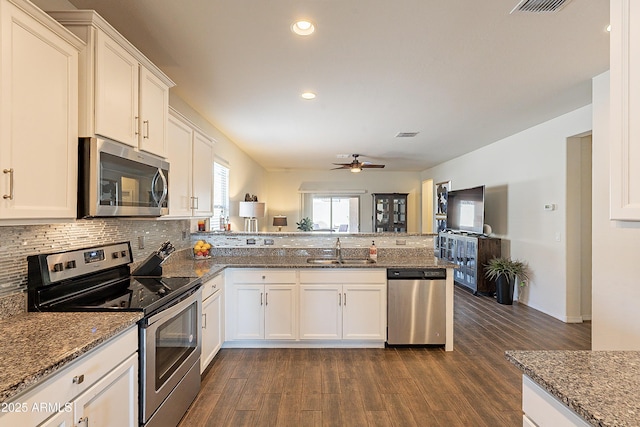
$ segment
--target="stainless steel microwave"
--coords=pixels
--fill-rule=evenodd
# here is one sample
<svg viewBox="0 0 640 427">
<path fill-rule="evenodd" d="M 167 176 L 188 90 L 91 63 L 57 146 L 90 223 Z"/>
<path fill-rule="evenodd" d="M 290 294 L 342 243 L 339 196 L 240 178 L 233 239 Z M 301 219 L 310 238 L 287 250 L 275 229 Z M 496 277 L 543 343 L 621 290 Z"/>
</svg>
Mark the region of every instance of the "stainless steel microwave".
<svg viewBox="0 0 640 427">
<path fill-rule="evenodd" d="M 96 137 L 92 138 L 80 138 L 79 143 L 78 195 L 78 218 L 123 216 L 128 217 L 155 217 L 168 214 L 169 163 L 156 156 L 135 150 L 131 147 L 103 138 Z"/>
</svg>

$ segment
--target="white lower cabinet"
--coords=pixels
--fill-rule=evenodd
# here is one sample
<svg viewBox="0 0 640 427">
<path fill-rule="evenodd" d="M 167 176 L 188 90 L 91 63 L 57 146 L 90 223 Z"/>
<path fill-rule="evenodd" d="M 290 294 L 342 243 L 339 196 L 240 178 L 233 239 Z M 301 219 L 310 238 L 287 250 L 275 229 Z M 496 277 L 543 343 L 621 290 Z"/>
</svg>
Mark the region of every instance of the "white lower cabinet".
<svg viewBox="0 0 640 427">
<path fill-rule="evenodd" d="M 369 270 L 306 270 L 300 272 L 300 340 L 365 340 L 386 341 L 386 274 L 384 270 Z"/>
<path fill-rule="evenodd" d="M 0 426 L 45 426 L 49 427 L 74 426 L 112 426 L 133 427 L 138 425 L 138 330 L 136 324 L 122 334 L 88 353 L 53 375 L 35 388 L 13 398 L 7 405 L 20 405 L 25 411 L 0 414 Z"/>
<path fill-rule="evenodd" d="M 232 279 L 228 288 L 230 297 L 227 311 L 231 317 L 228 329 L 229 336 L 233 340 L 295 340 L 297 336 L 296 319 L 297 283 L 295 270 L 231 270 Z"/>
<path fill-rule="evenodd" d="M 202 324 L 202 337 L 201 374 L 206 369 L 220 349 L 224 340 L 224 276 L 220 274 L 203 284 Z"/>
<path fill-rule="evenodd" d="M 257 269 L 228 269 L 226 279 L 226 346 L 250 345 L 255 346 L 278 346 L 307 347 L 331 345 L 342 346 L 381 346 L 386 340 L 386 269 L 308 269 L 299 270 Z"/>
</svg>

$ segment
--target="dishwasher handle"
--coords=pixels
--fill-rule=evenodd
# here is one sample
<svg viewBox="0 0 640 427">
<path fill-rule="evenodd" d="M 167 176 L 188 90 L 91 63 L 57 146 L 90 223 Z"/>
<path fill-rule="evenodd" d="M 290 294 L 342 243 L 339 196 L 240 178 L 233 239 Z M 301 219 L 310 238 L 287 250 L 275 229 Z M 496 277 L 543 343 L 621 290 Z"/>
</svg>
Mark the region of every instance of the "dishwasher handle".
<svg viewBox="0 0 640 427">
<path fill-rule="evenodd" d="M 387 280 L 435 280 L 446 279 L 446 269 L 440 268 L 433 268 L 429 269 L 387 269 Z"/>
</svg>

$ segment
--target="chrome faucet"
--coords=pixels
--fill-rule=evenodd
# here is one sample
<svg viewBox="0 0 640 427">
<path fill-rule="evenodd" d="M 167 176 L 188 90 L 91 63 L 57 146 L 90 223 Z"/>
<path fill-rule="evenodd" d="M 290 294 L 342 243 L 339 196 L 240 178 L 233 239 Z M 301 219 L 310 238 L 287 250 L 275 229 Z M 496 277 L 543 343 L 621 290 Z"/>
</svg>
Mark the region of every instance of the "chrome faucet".
<svg viewBox="0 0 640 427">
<path fill-rule="evenodd" d="M 335 246 L 335 253 L 336 257 L 339 262 L 342 262 L 341 245 L 340 239 L 338 237 Z"/>
</svg>

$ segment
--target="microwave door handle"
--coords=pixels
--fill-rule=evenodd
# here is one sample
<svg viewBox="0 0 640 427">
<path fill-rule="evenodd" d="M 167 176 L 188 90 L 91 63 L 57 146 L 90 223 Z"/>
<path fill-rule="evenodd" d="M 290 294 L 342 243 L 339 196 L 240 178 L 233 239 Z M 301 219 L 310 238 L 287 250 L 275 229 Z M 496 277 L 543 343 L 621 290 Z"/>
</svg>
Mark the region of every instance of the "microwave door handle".
<svg viewBox="0 0 640 427">
<path fill-rule="evenodd" d="M 153 197 L 158 206 L 161 207 L 164 202 L 166 198 L 168 193 L 168 189 L 167 180 L 162 170 L 163 169 L 158 168 L 153 180 L 153 184 L 154 188 L 156 183 L 159 176 L 162 179 L 163 183 L 163 188 L 161 197 L 159 199 L 155 197 L 155 192 L 152 192 Z"/>
</svg>

